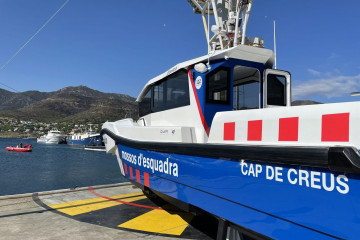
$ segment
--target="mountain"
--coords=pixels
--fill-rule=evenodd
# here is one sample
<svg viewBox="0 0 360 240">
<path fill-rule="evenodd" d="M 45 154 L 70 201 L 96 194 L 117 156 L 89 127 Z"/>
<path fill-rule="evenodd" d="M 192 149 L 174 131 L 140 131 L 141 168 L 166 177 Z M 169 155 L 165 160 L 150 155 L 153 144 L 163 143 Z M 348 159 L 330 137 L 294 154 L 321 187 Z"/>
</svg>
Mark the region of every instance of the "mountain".
<svg viewBox="0 0 360 240">
<path fill-rule="evenodd" d="M 2 89 L 0 89 L 0 111 L 3 110 L 14 110 L 22 108 L 30 105 L 35 102 L 40 101 L 48 97 L 52 93 L 47 93 L 36 91 L 30 91 L 19 93 L 15 93 Z"/>
<path fill-rule="evenodd" d="M 99 123 L 107 121 L 105 120 L 113 121 L 127 117 L 137 118 L 138 114 L 138 106 L 134 98 L 123 94 L 105 93 L 83 86 L 77 86 L 75 87 L 68 87 L 52 92 L 30 91 L 15 93 L 0 88 L 0 118 L 7 118 L 21 120 L 28 120 L 44 122 L 86 122 Z M 292 102 L 292 106 L 316 104 L 321 104 L 321 103 L 309 100 L 297 100 Z"/>
<path fill-rule="evenodd" d="M 112 121 L 123 118 L 131 113 L 133 117 L 137 117 L 138 108 L 134 98 L 123 94 L 105 93 L 83 86 L 67 87 L 54 92 L 26 91 L 28 92 L 15 93 L 0 89 L 0 117 L 7 118 L 48 122 L 69 122 L 73 121 L 96 122 L 103 122 L 107 120 Z"/>
<path fill-rule="evenodd" d="M 294 106 L 309 105 L 318 104 L 322 104 L 322 103 L 310 100 L 295 100 L 297 101 L 293 101 L 291 105 Z"/>
</svg>

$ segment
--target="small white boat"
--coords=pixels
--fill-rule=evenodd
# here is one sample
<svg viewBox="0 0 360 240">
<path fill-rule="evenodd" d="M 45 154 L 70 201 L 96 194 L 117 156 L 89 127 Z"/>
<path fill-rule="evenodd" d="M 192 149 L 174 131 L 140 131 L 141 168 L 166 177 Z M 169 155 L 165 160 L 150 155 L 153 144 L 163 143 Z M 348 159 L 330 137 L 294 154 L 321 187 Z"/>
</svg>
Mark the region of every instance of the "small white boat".
<svg viewBox="0 0 360 240">
<path fill-rule="evenodd" d="M 85 150 L 92 151 L 104 151 L 104 152 L 106 151 L 105 146 L 96 146 L 88 145 L 84 147 Z"/>
<path fill-rule="evenodd" d="M 64 143 L 66 138 L 65 134 L 55 129 L 54 130 L 50 130 L 47 135 L 44 135 L 39 138 L 37 138 L 37 143 L 55 144 L 56 144 Z"/>
<path fill-rule="evenodd" d="M 44 136 L 40 136 L 38 139 L 37 137 L 37 143 L 46 143 L 46 135 L 42 135 Z"/>
</svg>

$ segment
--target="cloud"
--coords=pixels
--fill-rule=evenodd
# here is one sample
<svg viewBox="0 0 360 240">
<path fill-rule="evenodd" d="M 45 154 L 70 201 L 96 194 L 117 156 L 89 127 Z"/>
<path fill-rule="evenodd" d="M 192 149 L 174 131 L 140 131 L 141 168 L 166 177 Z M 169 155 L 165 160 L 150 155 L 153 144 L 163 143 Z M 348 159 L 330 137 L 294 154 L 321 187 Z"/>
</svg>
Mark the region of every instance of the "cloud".
<svg viewBox="0 0 360 240">
<path fill-rule="evenodd" d="M 360 85 L 360 74 L 356 76 L 333 76 L 325 77 L 317 79 L 312 79 L 293 86 L 292 89 L 292 94 L 295 99 L 299 99 L 314 96 L 318 96 L 330 98 L 334 97 L 349 96 L 351 92 L 357 91 Z"/>
<path fill-rule="evenodd" d="M 329 60 L 338 58 L 339 56 L 339 55 L 335 53 L 331 53 L 329 57 L 328 58 Z"/>
<path fill-rule="evenodd" d="M 313 69 L 309 69 L 311 68 L 307 69 L 307 71 L 311 74 L 315 76 L 320 76 L 321 74 L 322 73 Z"/>
</svg>

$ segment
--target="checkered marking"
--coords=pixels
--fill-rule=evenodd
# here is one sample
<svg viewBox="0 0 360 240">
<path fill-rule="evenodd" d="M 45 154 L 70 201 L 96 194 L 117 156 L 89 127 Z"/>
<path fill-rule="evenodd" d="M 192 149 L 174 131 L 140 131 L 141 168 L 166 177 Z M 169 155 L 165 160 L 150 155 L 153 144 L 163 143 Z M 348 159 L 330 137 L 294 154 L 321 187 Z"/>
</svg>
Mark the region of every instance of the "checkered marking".
<svg viewBox="0 0 360 240">
<path fill-rule="evenodd" d="M 323 114 L 321 120 L 321 142 L 349 142 L 350 117 L 350 113 L 337 113 L 335 114 Z M 263 134 L 267 129 L 264 128 L 264 123 L 268 120 L 255 119 L 253 120 L 247 120 L 247 139 L 240 139 L 236 137 L 240 134 L 237 133 L 238 126 L 242 123 L 234 122 L 225 122 L 224 124 L 223 141 L 235 141 L 237 138 L 241 142 L 263 141 Z M 307 126 L 301 126 L 301 117 L 293 117 L 279 118 L 278 123 L 277 140 L 280 142 L 299 142 L 299 129 L 303 129 Z"/>
</svg>

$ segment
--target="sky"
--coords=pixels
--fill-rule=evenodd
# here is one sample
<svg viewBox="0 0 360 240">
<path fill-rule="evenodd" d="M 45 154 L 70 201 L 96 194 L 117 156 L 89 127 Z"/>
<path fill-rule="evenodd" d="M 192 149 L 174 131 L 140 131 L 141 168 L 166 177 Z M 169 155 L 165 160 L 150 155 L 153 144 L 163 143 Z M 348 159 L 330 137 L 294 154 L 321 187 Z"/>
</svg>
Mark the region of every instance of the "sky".
<svg viewBox="0 0 360 240">
<path fill-rule="evenodd" d="M 121 93 L 136 97 L 148 80 L 166 71 L 178 63 L 207 54 L 206 40 L 200 15 L 193 14 L 192 8 L 186 0 L 140 0 L 136 1 L 114 0 L 70 0 L 66 5 L 32 41 L 0 72 L 0 87 L 12 91 L 23 91 L 34 90 L 50 92 L 69 86 L 84 85 L 103 92 Z M 360 97 L 350 97 L 351 92 L 360 91 L 360 13 L 360 1 L 354 0 L 339 1 L 331 0 L 301 1 L 285 0 L 255 0 L 249 21 L 247 35 L 264 37 L 266 48 L 273 49 L 273 21 L 276 20 L 277 56 L 278 69 L 290 71 L 292 78 L 292 86 L 293 100 L 307 99 L 325 103 L 360 100 Z M 65 0 L 0 0 L 0 66 L 4 65 L 33 34 L 58 10 Z"/>
</svg>

